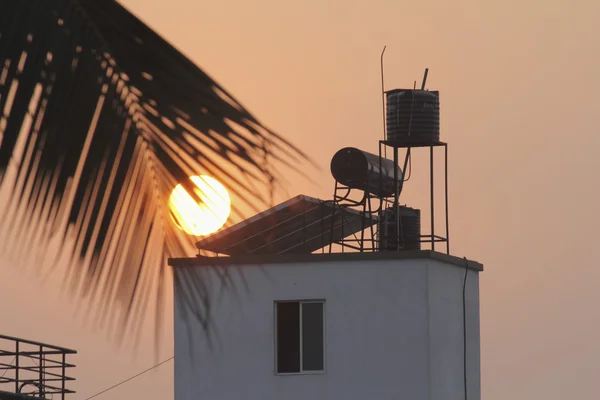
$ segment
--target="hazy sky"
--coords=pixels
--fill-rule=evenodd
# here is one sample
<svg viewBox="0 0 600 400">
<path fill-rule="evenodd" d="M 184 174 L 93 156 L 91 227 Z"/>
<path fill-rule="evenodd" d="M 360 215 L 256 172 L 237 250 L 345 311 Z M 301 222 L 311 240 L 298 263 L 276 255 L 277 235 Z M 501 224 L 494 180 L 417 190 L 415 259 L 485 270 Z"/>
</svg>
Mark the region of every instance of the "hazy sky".
<svg viewBox="0 0 600 400">
<path fill-rule="evenodd" d="M 247 106 L 258 118 L 306 151 L 323 167 L 315 176 L 315 185 L 291 176 L 290 195 L 301 194 L 330 198 L 334 185 L 329 173 L 329 160 L 340 147 L 353 146 L 375 152 L 382 132 L 379 57 L 383 44 L 388 46 L 386 57 L 386 88 L 411 87 L 413 80 L 420 81 L 425 67 L 431 68 L 427 87 L 441 92 L 442 139 L 449 143 L 452 254 L 481 261 L 487 270 L 481 275 L 482 397 L 487 400 L 595 398 L 600 367 L 600 283 L 599 214 L 600 184 L 596 174 L 600 167 L 598 126 L 600 81 L 600 3 L 595 1 L 451 1 L 333 0 L 275 1 L 122 0 L 124 4 L 174 44 Z M 34 280 L 36 268 L 17 269 L 7 260 L 0 258 L 0 332 L 72 347 L 79 349 L 75 400 L 82 399 L 153 364 L 152 342 L 146 337 L 137 356 L 128 348 L 117 350 L 102 334 L 83 327 L 81 321 L 73 321 L 74 299 L 60 300 L 58 278 Z M 96 399 L 173 398 L 172 363 Z M 415 207 L 427 208 L 427 191 L 418 174 L 407 188 L 406 202 Z M 160 359 L 172 355 L 172 327 L 167 324 Z M 415 172 L 420 169 L 415 156 Z"/>
</svg>

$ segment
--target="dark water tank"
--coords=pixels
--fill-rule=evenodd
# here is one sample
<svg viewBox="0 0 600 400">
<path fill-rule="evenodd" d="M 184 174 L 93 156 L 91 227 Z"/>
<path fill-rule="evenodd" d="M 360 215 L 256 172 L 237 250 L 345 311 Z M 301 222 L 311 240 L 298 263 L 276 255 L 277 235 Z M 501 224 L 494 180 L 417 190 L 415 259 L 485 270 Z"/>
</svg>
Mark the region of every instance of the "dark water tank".
<svg viewBox="0 0 600 400">
<path fill-rule="evenodd" d="M 399 237 L 396 236 L 396 224 L 394 210 L 393 208 L 385 209 L 381 214 L 378 230 L 378 235 L 379 251 L 396 251 L 396 244 L 399 243 L 399 250 L 420 250 L 421 246 L 420 237 L 421 233 L 420 224 L 420 210 L 403 206 L 399 206 L 399 218 L 400 222 Z"/>
<path fill-rule="evenodd" d="M 393 196 L 395 191 L 394 176 L 394 163 L 392 160 L 380 158 L 379 156 L 351 147 L 340 149 L 333 157 L 330 166 L 333 177 L 339 182 L 349 187 L 359 189 L 370 193 L 380 197 L 389 197 Z M 398 180 L 401 181 L 403 176 L 400 166 L 396 166 Z"/>
<path fill-rule="evenodd" d="M 440 119 L 439 116 L 440 110 L 439 95 L 439 91 L 412 90 L 406 89 L 398 89 L 386 92 L 386 107 L 387 109 L 386 120 L 387 127 L 386 132 L 386 140 L 393 144 L 408 146 L 429 145 L 439 142 Z"/>
</svg>

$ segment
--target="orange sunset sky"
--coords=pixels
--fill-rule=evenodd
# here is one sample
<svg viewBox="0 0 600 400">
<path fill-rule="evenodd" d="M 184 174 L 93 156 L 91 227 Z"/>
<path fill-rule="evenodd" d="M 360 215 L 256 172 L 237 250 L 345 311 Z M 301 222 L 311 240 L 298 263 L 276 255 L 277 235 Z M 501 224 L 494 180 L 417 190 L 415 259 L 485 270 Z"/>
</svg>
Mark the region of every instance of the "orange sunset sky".
<svg viewBox="0 0 600 400">
<path fill-rule="evenodd" d="M 329 171 L 329 160 L 338 149 L 351 145 L 375 153 L 382 133 L 379 55 L 386 44 L 386 88 L 412 87 L 414 79 L 420 82 L 425 66 L 430 69 L 427 88 L 441 91 L 441 139 L 449 144 L 451 254 L 480 261 L 486 266 L 480 280 L 482 398 L 489 400 L 596 398 L 600 359 L 600 191 L 600 129 L 598 124 L 600 113 L 600 2 L 544 0 L 500 1 L 303 0 L 216 0 L 121 0 L 123 4 L 208 72 L 264 123 L 308 153 L 321 169 L 306 169 L 313 182 L 289 173 L 287 191 L 278 200 L 301 193 L 322 198 L 331 198 L 334 183 Z M 95 332 L 76 311 L 77 299 L 61 296 L 60 275 L 41 276 L 33 265 L 17 266 L 7 258 L 0 258 L 0 329 L 2 333 L 78 349 L 74 400 L 82 400 L 172 355 L 171 309 L 167 317 L 159 355 L 155 356 L 150 326 L 135 352 L 128 344 L 119 349 L 101 332 Z M 169 363 L 96 399 L 173 399 L 173 365 Z M 426 165 L 420 162 L 417 152 L 413 165 L 415 177 L 406 185 L 404 201 L 417 208 L 428 208 Z"/>
</svg>

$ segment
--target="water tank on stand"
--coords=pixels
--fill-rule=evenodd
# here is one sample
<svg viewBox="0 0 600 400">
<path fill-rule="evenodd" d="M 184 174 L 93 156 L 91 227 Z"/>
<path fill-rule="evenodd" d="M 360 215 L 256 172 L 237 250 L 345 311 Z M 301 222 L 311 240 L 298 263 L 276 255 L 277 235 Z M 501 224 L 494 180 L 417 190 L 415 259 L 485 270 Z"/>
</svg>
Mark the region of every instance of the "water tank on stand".
<svg viewBox="0 0 600 400">
<path fill-rule="evenodd" d="M 439 95 L 438 91 L 413 90 L 405 89 L 397 89 L 386 92 L 386 139 L 389 144 L 407 147 L 414 146 L 424 146 L 439 143 L 440 120 L 439 115 L 440 110 Z"/>
<path fill-rule="evenodd" d="M 380 220 L 378 228 L 378 237 L 379 251 L 396 251 L 398 245 L 399 250 L 421 250 L 420 210 L 400 205 L 398 209 L 400 225 L 398 230 L 396 230 L 396 222 L 394 208 L 388 208 L 382 211 L 380 215 Z"/>
</svg>

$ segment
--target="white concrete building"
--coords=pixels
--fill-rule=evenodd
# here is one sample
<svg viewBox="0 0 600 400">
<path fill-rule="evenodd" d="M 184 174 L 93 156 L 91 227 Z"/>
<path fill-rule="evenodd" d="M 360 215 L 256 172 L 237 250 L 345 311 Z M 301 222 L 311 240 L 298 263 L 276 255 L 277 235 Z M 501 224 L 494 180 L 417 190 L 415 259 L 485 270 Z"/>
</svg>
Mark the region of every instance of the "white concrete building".
<svg viewBox="0 0 600 400">
<path fill-rule="evenodd" d="M 379 142 L 379 155 L 347 146 L 333 156 L 330 168 L 335 182 L 333 198 L 327 202 L 301 195 L 196 243 L 199 249 L 212 252 L 218 256 L 171 260 L 175 278 L 175 400 L 480 400 L 479 272 L 484 269 L 479 263 L 437 252 L 442 246 L 449 254 L 448 201 L 448 145 L 439 140 L 439 92 L 426 90 L 427 68 L 420 88 L 385 91 L 385 140 Z M 429 202 L 426 233 L 421 230 L 421 211 L 401 204 L 400 195 L 412 172 L 412 158 L 423 149 L 429 160 Z M 434 154 L 440 154 L 444 172 L 441 180 L 435 179 Z M 444 195 L 443 207 L 435 207 L 436 192 Z M 435 223 L 444 220 L 444 233 L 435 230 Z M 208 323 L 201 319 L 208 312 Z M 405 159 L 400 169 L 400 155 Z M 423 244 L 432 250 L 421 250 Z M 435 190 L 435 182 L 443 185 Z"/>
<path fill-rule="evenodd" d="M 171 259 L 175 278 L 175 400 L 209 399 L 228 400 L 400 400 L 480 400 L 479 274 L 482 264 L 427 250 L 414 251 L 330 254 L 253 255 L 216 258 Z M 201 322 L 189 311 L 210 303 L 209 337 L 204 331 Z M 206 283 L 206 298 L 195 297 L 190 288 L 199 285 L 201 281 Z"/>
</svg>

